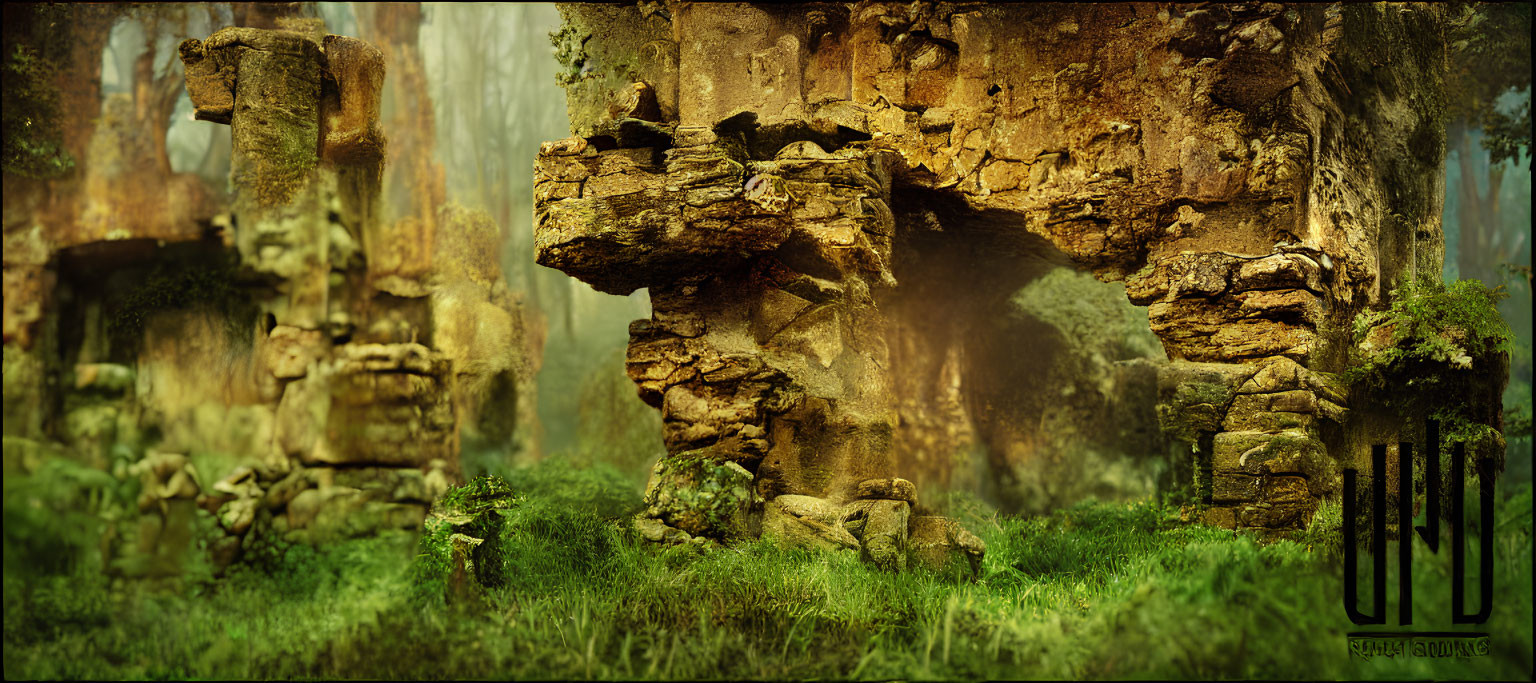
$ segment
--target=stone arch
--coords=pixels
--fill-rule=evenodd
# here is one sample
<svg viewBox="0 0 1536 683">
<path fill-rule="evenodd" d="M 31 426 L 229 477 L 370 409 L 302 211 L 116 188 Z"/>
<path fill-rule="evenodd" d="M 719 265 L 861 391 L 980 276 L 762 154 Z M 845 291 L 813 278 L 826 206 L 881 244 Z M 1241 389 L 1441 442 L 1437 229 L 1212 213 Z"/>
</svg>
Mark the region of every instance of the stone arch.
<svg viewBox="0 0 1536 683">
<path fill-rule="evenodd" d="M 1354 6 L 995 5 L 862 3 L 836 22 L 746 5 L 677 4 L 665 18 L 636 8 L 567 7 L 567 29 L 586 36 L 584 59 L 621 64 L 642 46 L 678 38 L 676 73 L 625 72 L 676 105 L 676 118 L 648 122 L 626 116 L 648 106 L 597 107 L 631 86 L 607 76 L 568 83 L 574 138 L 544 145 L 536 169 L 538 260 L 614 294 L 650 287 L 655 314 L 632 325 L 629 368 L 643 399 L 662 410 L 669 449 L 735 462 L 754 476 L 758 493 L 856 500 L 898 473 L 888 450 L 899 435 L 888 292 L 901 291 L 904 232 L 925 217 L 902 208 L 921 196 L 1006 243 L 1042 245 L 1104 281 L 1123 281 L 1129 301 L 1145 307 L 1171 362 L 1156 370 L 1161 427 L 1187 444 L 1210 443 L 1211 520 L 1229 526 L 1295 528 L 1336 485 L 1337 452 L 1348 397 L 1331 375 L 1346 363 L 1348 320 L 1381 297 L 1399 273 L 1439 266 L 1438 156 L 1421 154 L 1443 88 L 1434 64 L 1439 9 Z M 742 131 L 780 132 L 772 157 Z M 1368 66 L 1391 63 L 1390 76 Z"/>
</svg>

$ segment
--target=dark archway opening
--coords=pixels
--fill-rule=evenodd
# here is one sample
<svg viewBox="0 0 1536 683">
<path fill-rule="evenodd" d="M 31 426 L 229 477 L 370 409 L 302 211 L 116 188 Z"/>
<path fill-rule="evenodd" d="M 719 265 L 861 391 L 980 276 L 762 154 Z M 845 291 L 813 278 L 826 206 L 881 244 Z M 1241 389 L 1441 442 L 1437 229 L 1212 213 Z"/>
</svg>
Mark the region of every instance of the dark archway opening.
<svg viewBox="0 0 1536 683">
<path fill-rule="evenodd" d="M 933 492 L 970 491 L 1011 512 L 1043 512 L 1093 497 L 1102 500 L 1141 499 L 1186 483 L 1158 426 L 1155 408 L 1157 365 L 1167 357 L 1148 327 L 1146 311 L 1127 302 L 1122 284 L 1098 282 L 1045 239 L 1029 232 L 1024 217 L 1009 212 L 972 210 L 962 199 L 942 192 L 903 187 L 891 195 L 897 225 L 894 270 L 899 285 L 880 302 L 891 323 L 890 350 L 899 417 L 892 450 L 897 469 Z"/>
</svg>

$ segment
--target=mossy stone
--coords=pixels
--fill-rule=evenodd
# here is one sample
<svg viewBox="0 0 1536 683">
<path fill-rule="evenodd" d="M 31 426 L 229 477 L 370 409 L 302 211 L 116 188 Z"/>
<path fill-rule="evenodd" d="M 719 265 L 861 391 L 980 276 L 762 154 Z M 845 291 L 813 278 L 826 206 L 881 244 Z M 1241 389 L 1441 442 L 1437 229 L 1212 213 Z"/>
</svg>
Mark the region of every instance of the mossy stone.
<svg viewBox="0 0 1536 683">
<path fill-rule="evenodd" d="M 415 570 L 415 586 L 423 597 L 441 596 L 450 588 L 461 593 L 463 585 L 455 586 L 455 569 L 462 566 L 480 587 L 494 588 L 505 584 L 507 579 L 502 534 L 507 513 L 522 500 L 505 481 L 495 475 L 483 475 L 462 486 L 451 489 L 435 503 L 424 523 Z M 467 558 L 455 558 L 455 547 L 469 554 Z M 479 541 L 475 543 L 465 542 L 465 538 Z M 464 577 L 460 576 L 458 583 L 462 584 Z"/>
<path fill-rule="evenodd" d="M 689 451 L 661 459 L 655 467 L 645 495 L 646 515 L 693 535 L 725 540 L 731 540 L 749 536 L 749 514 L 754 506 L 753 475 L 737 463 L 715 459 L 698 451 Z"/>
</svg>

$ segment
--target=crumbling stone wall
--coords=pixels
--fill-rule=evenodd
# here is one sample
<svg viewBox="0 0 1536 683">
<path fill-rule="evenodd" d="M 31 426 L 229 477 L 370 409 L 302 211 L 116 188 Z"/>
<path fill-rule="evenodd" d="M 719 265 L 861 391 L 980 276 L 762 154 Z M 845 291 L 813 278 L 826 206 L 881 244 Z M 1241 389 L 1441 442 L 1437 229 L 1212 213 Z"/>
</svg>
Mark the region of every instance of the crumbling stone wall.
<svg viewBox="0 0 1536 683">
<path fill-rule="evenodd" d="M 520 305 L 500 272 L 501 232 L 485 213 L 443 203 L 439 181 L 426 232 L 381 213 L 381 181 L 389 153 L 380 108 L 386 73 L 384 55 L 363 40 L 327 34 L 319 19 L 294 16 L 296 5 L 262 19 L 264 28 L 230 27 L 179 47 L 197 119 L 229 125 L 233 141 L 231 197 L 221 198 L 190 175 L 169 174 L 157 154 L 140 94 L 160 100 L 163 93 L 136 87 L 134 98 L 81 99 L 102 114 L 92 127 L 69 134 L 78 171 L 52 182 L 5 175 L 5 461 L 7 474 L 36 472 L 48 458 L 63 457 L 141 483 L 142 496 L 127 510 L 99 510 L 110 522 L 102 547 L 110 568 L 129 575 L 177 573 L 207 513 L 218 522 L 209 546 L 219 567 L 272 536 L 305 542 L 420 526 L 431 501 L 461 477 L 459 435 L 467 422 L 497 420 L 508 439 L 531 432 L 533 373 Z M 101 65 L 101 42 L 96 47 L 60 79 L 89 81 Z M 518 391 L 492 391 L 499 383 L 518 386 Z"/>
<path fill-rule="evenodd" d="M 784 528 L 783 514 L 816 528 L 834 545 L 849 521 L 886 509 L 860 500 L 912 500 L 900 478 L 922 468 L 894 444 L 962 434 L 977 405 L 916 411 L 897 376 L 944 362 L 911 354 L 922 320 L 892 320 L 902 298 L 928 285 L 921 270 L 892 267 L 925 258 L 924 244 L 965 244 L 980 255 L 974 273 L 949 271 L 963 283 L 955 307 L 1008 295 L 1030 280 L 1031 261 L 1058 259 L 1124 286 L 1129 299 L 1146 310 L 1170 361 L 1157 370 L 1164 430 L 1194 447 L 1204 444 L 1215 491 L 1206 518 L 1228 526 L 1295 528 L 1337 487 L 1337 468 L 1356 459 L 1330 434 L 1348 429 L 1348 395 L 1333 376 L 1347 363 L 1348 321 L 1365 307 L 1380 306 L 1393 283 L 1416 272 L 1437 273 L 1443 256 L 1439 183 L 1443 148 L 1440 10 L 1431 6 L 887 3 L 775 5 L 646 2 L 631 6 L 563 6 L 567 26 L 556 36 L 574 137 L 544 145 L 536 165 L 537 260 L 612 294 L 650 288 L 654 314 L 632 324 L 628 367 L 642 398 L 662 411 L 669 451 L 736 463 L 751 474 L 755 495 L 766 501 L 760 528 Z M 858 528 L 918 529 L 898 510 Z M 812 505 L 773 503 L 796 495 L 831 501 L 833 513 Z M 667 498 L 664 459 L 648 500 Z"/>
</svg>

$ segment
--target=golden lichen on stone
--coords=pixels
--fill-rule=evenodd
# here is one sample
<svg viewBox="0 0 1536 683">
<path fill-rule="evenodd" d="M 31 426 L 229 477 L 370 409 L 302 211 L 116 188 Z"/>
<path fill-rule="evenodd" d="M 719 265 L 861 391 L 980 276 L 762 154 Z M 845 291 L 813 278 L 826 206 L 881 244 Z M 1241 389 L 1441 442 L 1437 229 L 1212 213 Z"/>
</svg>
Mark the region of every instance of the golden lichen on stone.
<svg viewBox="0 0 1536 683">
<path fill-rule="evenodd" d="M 325 158 L 335 163 L 350 164 L 382 163 L 385 151 L 385 138 L 378 124 L 385 73 L 385 63 L 382 53 L 375 47 L 364 41 L 346 36 L 328 35 L 323 38 L 327 76 L 335 82 L 335 99 L 328 97 L 322 121 L 322 140 Z"/>
<path fill-rule="evenodd" d="M 209 54 L 203 42 L 196 39 L 188 39 L 179 44 L 179 52 L 183 64 L 186 87 L 194 108 L 194 118 L 229 125 L 233 114 L 235 76 L 238 59 L 219 54 Z"/>
</svg>

